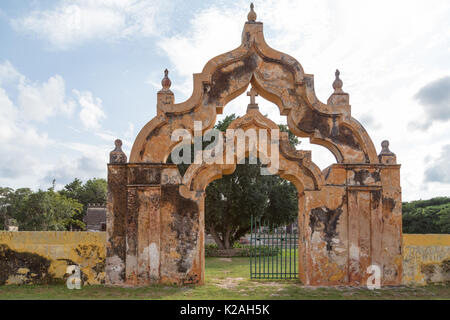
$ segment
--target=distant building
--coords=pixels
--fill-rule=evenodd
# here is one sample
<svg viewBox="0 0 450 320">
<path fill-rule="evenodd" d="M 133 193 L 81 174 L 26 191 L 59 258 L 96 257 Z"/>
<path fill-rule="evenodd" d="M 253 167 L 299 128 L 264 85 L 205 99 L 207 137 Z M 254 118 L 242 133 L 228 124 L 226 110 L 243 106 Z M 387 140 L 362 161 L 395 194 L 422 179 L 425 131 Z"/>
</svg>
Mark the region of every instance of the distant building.
<svg viewBox="0 0 450 320">
<path fill-rule="evenodd" d="M 89 231 L 106 231 L 106 209 L 105 205 L 97 204 L 88 204 L 88 207 L 86 215 L 84 219 L 84 221 L 86 225 L 86 230 Z"/>
</svg>

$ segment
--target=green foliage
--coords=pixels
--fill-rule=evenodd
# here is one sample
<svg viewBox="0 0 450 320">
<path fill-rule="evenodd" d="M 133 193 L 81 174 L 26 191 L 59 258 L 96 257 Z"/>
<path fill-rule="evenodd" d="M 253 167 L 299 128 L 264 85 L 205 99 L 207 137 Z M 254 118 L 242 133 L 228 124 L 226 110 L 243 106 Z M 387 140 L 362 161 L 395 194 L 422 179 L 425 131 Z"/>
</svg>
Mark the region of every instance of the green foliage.
<svg viewBox="0 0 450 320">
<path fill-rule="evenodd" d="M 107 185 L 107 181 L 104 179 L 100 179 L 96 178 L 88 180 L 84 185 L 82 181 L 77 178 L 74 181 L 66 185 L 59 193 L 68 197 L 74 199 L 78 200 L 86 208 L 89 203 L 99 203 L 103 204 L 106 203 Z"/>
<path fill-rule="evenodd" d="M 84 185 L 81 180 L 76 178 L 72 182 L 66 185 L 59 193 L 65 196 L 76 200 L 82 204 L 82 208 L 81 212 L 76 215 L 70 220 L 68 225 L 68 229 L 82 230 L 86 227 L 83 221 L 87 211 L 88 204 L 93 203 L 106 204 L 107 186 L 107 181 L 104 179 L 98 179 L 96 178 L 88 180 Z"/>
<path fill-rule="evenodd" d="M 5 225 L 8 218 L 8 213 L 11 200 L 11 196 L 14 191 L 12 188 L 4 187 L 0 187 L 0 230 L 4 230 L 5 229 Z"/>
<path fill-rule="evenodd" d="M 254 246 L 253 248 L 249 245 L 243 245 L 235 242 L 232 249 L 224 250 L 219 248 L 218 244 L 211 244 L 205 245 L 205 257 L 218 257 L 222 256 L 233 257 L 242 257 L 259 256 L 259 255 L 267 257 L 272 256 L 276 256 L 282 253 L 279 248 L 266 246 Z"/>
<path fill-rule="evenodd" d="M 66 230 L 68 224 L 74 216 L 78 215 L 82 210 L 82 205 L 77 201 L 60 194 L 58 192 L 54 192 L 52 188 L 47 191 L 39 190 L 33 193 L 30 189 L 22 188 L 14 191 L 10 189 L 7 195 L 4 199 L 7 203 L 6 216 L 15 220 L 22 231 L 41 231 L 54 230 L 52 231 Z"/>
<path fill-rule="evenodd" d="M 27 202 L 29 198 L 33 193 L 31 189 L 27 188 L 20 188 L 16 190 L 9 188 L 1 188 L 0 193 L 1 205 L 0 203 L 2 214 L 1 225 L 2 229 L 5 229 L 8 219 L 15 219 L 20 227 L 21 218 L 25 215 L 24 213 L 27 209 Z"/>
<path fill-rule="evenodd" d="M 438 234 L 446 234 L 450 233 L 450 198 L 446 197 L 439 197 L 428 200 L 421 200 L 403 203 L 403 233 L 412 233 L 427 234 L 431 233 Z"/>
<path fill-rule="evenodd" d="M 279 125 L 280 132 L 288 132 L 288 135 L 290 144 L 294 147 L 298 146 L 300 143 L 300 141 L 297 136 L 292 133 L 289 129 L 287 125 L 283 124 L 279 124 L 278 127 Z"/>
<path fill-rule="evenodd" d="M 223 132 L 225 132 L 229 125 L 237 118 L 235 114 L 233 114 L 226 116 L 223 120 L 219 121 L 215 126 L 215 128 Z"/>
<path fill-rule="evenodd" d="M 294 222 L 297 216 L 298 206 L 297 191 L 294 185 L 278 176 L 261 176 L 261 163 L 257 164 L 239 164 L 233 174 L 223 176 L 220 180 L 216 180 L 210 183 L 206 189 L 205 210 L 205 227 L 207 232 L 211 234 L 220 249 L 228 249 L 236 241 L 250 231 L 250 216 L 261 219 L 272 224 L 285 224 Z M 218 130 L 225 131 L 232 121 L 237 117 L 233 114 L 226 117 L 215 126 Z M 293 134 L 290 140 L 294 148 L 299 142 Z M 286 126 L 280 124 L 280 130 L 289 132 Z"/>
<path fill-rule="evenodd" d="M 74 181 L 66 185 L 62 190 L 58 192 L 51 188 L 46 191 L 40 190 L 34 192 L 30 189 L 26 188 L 21 188 L 16 190 L 9 188 L 0 188 L 0 228 L 4 230 L 6 221 L 13 219 L 17 222 L 20 231 L 44 231 L 51 230 L 55 231 L 70 230 L 84 230 L 86 226 L 83 219 L 86 212 L 88 203 L 106 203 L 107 183 L 105 179 L 94 179 L 88 180 L 84 185 L 79 179 L 75 179 Z"/>
</svg>

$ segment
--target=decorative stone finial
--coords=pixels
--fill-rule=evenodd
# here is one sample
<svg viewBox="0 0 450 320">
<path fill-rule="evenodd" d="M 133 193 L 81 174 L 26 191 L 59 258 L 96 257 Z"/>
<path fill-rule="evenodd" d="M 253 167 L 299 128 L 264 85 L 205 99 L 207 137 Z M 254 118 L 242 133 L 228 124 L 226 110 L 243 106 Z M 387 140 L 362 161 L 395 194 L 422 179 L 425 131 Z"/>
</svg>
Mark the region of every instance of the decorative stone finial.
<svg viewBox="0 0 450 320">
<path fill-rule="evenodd" d="M 251 3 L 250 8 L 250 12 L 248 14 L 247 19 L 248 17 L 248 22 L 255 22 L 257 17 L 257 16 L 254 10 L 254 5 L 255 4 Z"/>
<path fill-rule="evenodd" d="M 334 90 L 333 94 L 330 96 L 327 102 L 330 105 L 338 106 L 339 105 L 349 105 L 349 94 L 344 92 L 342 89 L 343 85 L 343 81 L 340 78 L 340 72 L 337 68 L 335 74 L 335 79 L 332 85 L 332 86 Z"/>
<path fill-rule="evenodd" d="M 380 153 L 380 154 L 385 155 L 392 155 L 394 154 L 390 151 L 389 146 L 389 142 L 388 140 L 384 140 L 383 142 L 382 140 L 381 147 L 382 145 L 382 149 Z"/>
<path fill-rule="evenodd" d="M 114 150 L 110 152 L 110 164 L 123 164 L 127 162 L 127 158 L 126 154 L 122 151 L 122 142 L 120 139 L 116 139 L 115 142 L 115 148 Z"/>
<path fill-rule="evenodd" d="M 171 81 L 168 76 L 169 71 L 166 68 L 164 71 L 164 77 L 161 82 L 162 86 L 162 88 L 157 94 L 157 115 L 164 113 L 164 105 L 169 105 L 174 104 L 174 95 L 172 91 L 170 89 L 171 85 Z"/>
<path fill-rule="evenodd" d="M 389 141 L 387 140 L 385 140 L 381 142 L 382 149 L 379 155 L 378 156 L 381 163 L 386 164 L 396 164 L 396 155 L 392 152 L 390 151 L 389 146 Z"/>
<path fill-rule="evenodd" d="M 247 111 L 250 109 L 259 109 L 257 102 L 256 104 L 256 99 L 255 99 L 258 94 L 256 90 L 252 87 L 251 88 L 249 92 L 247 92 L 247 96 L 251 97 L 250 98 L 250 103 L 248 104 Z"/>
<path fill-rule="evenodd" d="M 336 77 L 332 85 L 335 93 L 343 93 L 342 86 L 343 88 L 343 83 L 341 79 L 339 78 L 340 74 L 339 70 L 337 69 L 336 68 L 335 77 Z"/>
<path fill-rule="evenodd" d="M 165 69 L 164 72 L 164 77 L 161 82 L 163 88 L 162 90 L 166 91 L 170 90 L 171 85 L 171 81 L 168 76 L 169 71 L 167 70 L 169 69 Z"/>
</svg>

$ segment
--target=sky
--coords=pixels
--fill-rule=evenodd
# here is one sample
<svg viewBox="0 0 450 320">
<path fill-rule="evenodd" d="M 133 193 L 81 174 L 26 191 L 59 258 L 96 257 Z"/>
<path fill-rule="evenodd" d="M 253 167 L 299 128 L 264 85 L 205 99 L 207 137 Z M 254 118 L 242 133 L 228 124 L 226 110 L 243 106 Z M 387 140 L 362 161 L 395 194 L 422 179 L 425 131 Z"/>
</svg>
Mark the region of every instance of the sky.
<svg viewBox="0 0 450 320">
<path fill-rule="evenodd" d="M 0 9 L 0 186 L 48 189 L 54 178 L 59 189 L 76 177 L 85 180 L 95 177 L 106 178 L 106 164 L 116 138 L 122 139 L 127 156 L 138 131 L 156 115 L 156 93 L 160 89 L 164 69 L 168 68 L 176 103 L 186 100 L 192 93 L 192 74 L 200 72 L 209 59 L 239 46 L 242 31 L 249 8 L 249 1 L 89 0 L 33 0 L 25 1 L 1 0 Z M 381 141 L 387 139 L 400 164 L 403 197 L 405 201 L 450 195 L 450 0 L 418 1 L 318 0 L 312 1 L 254 1 L 257 20 L 263 22 L 266 41 L 272 48 L 295 57 L 309 74 L 314 74 L 316 95 L 324 103 L 331 94 L 335 70 L 340 69 L 344 91 L 350 94 L 351 113 L 367 130 L 379 153 Z M 299 149 L 312 150 L 313 161 L 322 169 L 336 161 L 330 152 L 323 147 L 309 144 L 307 139 L 302 139 Z M 228 104 L 218 120 L 231 113 L 244 115 L 249 98 L 244 94 Z M 261 112 L 277 123 L 287 123 L 275 105 L 257 97 Z"/>
</svg>

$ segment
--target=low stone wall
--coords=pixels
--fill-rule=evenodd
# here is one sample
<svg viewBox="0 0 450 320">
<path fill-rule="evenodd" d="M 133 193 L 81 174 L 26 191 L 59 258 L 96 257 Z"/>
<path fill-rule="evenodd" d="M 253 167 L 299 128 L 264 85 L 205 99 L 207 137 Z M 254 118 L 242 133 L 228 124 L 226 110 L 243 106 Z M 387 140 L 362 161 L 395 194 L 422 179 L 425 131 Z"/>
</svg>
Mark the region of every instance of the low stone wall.
<svg viewBox="0 0 450 320">
<path fill-rule="evenodd" d="M 105 280 L 105 252 L 106 236 L 105 232 L 6 232 L 0 231 L 0 285 L 7 284 L 48 283 L 54 281 L 60 281 L 67 278 L 66 270 L 68 265 L 79 265 L 82 272 L 82 277 L 85 284 L 102 284 Z M 404 257 L 403 272 L 403 282 L 407 285 L 424 285 L 428 283 L 450 282 L 450 235 L 439 235 L 403 234 L 403 253 Z"/>
<path fill-rule="evenodd" d="M 433 234 L 404 234 L 403 237 L 403 283 L 406 285 L 424 285 L 428 283 L 437 283 L 450 282 L 450 234 L 443 235 Z"/>
<path fill-rule="evenodd" d="M 80 267 L 84 284 L 100 284 L 105 282 L 105 254 L 106 236 L 105 232 L 28 232 L 0 232 L 0 285 L 5 284 L 49 283 L 66 279 L 70 275 L 66 274 L 67 266 L 76 264 Z"/>
</svg>

